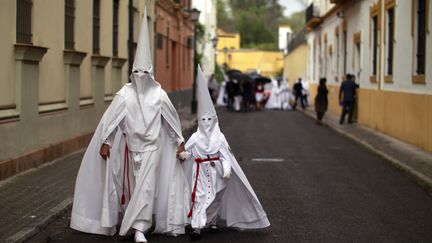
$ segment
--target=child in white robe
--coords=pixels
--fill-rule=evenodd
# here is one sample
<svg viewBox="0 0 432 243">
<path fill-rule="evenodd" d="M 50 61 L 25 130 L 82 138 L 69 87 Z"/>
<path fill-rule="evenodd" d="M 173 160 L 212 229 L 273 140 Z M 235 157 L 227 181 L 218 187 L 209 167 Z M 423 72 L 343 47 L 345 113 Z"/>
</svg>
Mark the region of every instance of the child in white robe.
<svg viewBox="0 0 432 243">
<path fill-rule="evenodd" d="M 191 137 L 186 144 L 186 151 L 180 155 L 180 159 L 187 160 L 184 164 L 186 170 L 186 174 L 191 190 L 191 201 L 188 215 L 193 230 L 190 235 L 192 240 L 200 238 L 201 229 L 208 227 L 217 229 L 216 223 L 219 219 L 225 221 L 227 226 L 246 229 L 254 229 L 266 227 L 270 225 L 266 215 L 260 203 L 247 179 L 230 150 L 229 146 L 219 127 L 217 115 L 212 102 L 200 67 L 198 67 L 198 89 L 197 93 L 198 101 L 198 129 Z"/>
</svg>

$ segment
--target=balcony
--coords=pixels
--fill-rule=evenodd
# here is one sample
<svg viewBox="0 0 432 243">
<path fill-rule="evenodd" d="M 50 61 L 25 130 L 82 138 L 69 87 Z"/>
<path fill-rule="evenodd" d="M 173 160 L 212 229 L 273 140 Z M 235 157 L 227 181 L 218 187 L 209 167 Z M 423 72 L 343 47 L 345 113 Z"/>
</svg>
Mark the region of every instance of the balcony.
<svg viewBox="0 0 432 243">
<path fill-rule="evenodd" d="M 318 10 L 314 4 L 312 3 L 306 10 L 306 27 L 309 29 L 311 29 L 315 27 L 321 23 L 321 18 L 319 17 Z"/>
</svg>

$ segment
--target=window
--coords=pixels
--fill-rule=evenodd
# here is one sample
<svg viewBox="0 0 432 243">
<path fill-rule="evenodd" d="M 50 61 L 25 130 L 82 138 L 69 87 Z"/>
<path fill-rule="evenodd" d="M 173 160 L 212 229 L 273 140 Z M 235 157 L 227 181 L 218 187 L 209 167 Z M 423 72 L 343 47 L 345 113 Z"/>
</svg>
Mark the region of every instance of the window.
<svg viewBox="0 0 432 243">
<path fill-rule="evenodd" d="M 387 66 L 386 73 L 389 77 L 393 75 L 393 67 L 394 47 L 394 36 L 395 38 L 394 29 L 395 16 L 394 18 L 395 8 L 393 7 L 387 9 L 386 13 L 387 27 Z"/>
<path fill-rule="evenodd" d="M 163 47 L 163 38 L 162 34 L 158 33 L 157 34 L 157 47 L 158 49 L 162 49 Z"/>
<path fill-rule="evenodd" d="M 372 17 L 372 75 L 375 76 L 377 75 L 378 67 L 378 16 L 376 15 Z"/>
<path fill-rule="evenodd" d="M 187 38 L 187 48 L 192 49 L 193 47 L 193 36 L 191 36 Z"/>
<path fill-rule="evenodd" d="M 118 37 L 119 19 L 119 0 L 114 0 L 113 3 L 113 56 L 118 56 Z"/>
<path fill-rule="evenodd" d="M 347 72 L 347 61 L 348 63 L 347 56 L 347 30 L 344 30 L 343 33 L 343 56 L 344 60 L 343 67 L 343 74 L 344 76 Z"/>
<path fill-rule="evenodd" d="M 100 1 L 98 0 L 93 0 L 93 53 L 98 54 L 99 54 L 100 48 L 99 42 L 100 26 Z"/>
<path fill-rule="evenodd" d="M 426 57 L 425 53 L 426 49 L 426 19 L 427 21 L 426 14 L 426 0 L 417 0 L 417 4 L 416 29 L 417 34 L 416 35 L 417 44 L 416 53 L 416 74 L 420 75 L 424 75 L 425 73 L 425 67 Z"/>
<path fill-rule="evenodd" d="M 339 72 L 339 66 L 340 50 L 339 51 L 340 45 L 340 39 L 339 28 L 336 28 L 335 33 L 336 41 L 335 48 L 336 54 L 335 52 L 336 60 L 336 65 L 335 63 L 336 69 L 335 81 L 338 81 L 340 73 Z"/>
<path fill-rule="evenodd" d="M 74 48 L 74 29 L 75 9 L 75 1 L 73 0 L 65 0 L 65 49 L 68 49 L 73 50 Z"/>
<path fill-rule="evenodd" d="M 324 44 L 323 48 L 324 54 L 323 62 L 324 60 L 323 69 L 324 69 L 323 71 L 324 77 L 327 77 L 328 61 L 328 46 L 327 39 L 327 35 L 325 32 L 324 37 Z"/>
<path fill-rule="evenodd" d="M 361 32 L 356 32 L 358 33 L 354 33 L 353 38 L 353 42 L 354 44 L 353 49 L 354 47 L 353 54 L 353 70 L 354 74 L 359 81 L 362 67 L 361 50 Z"/>
<path fill-rule="evenodd" d="M 168 26 L 167 30 L 166 43 L 166 63 L 167 67 L 168 67 L 170 63 L 169 58 L 169 42 L 170 44 L 169 38 L 169 34 L 170 30 Z"/>
<path fill-rule="evenodd" d="M 32 42 L 32 30 L 31 25 L 32 25 L 31 21 L 32 15 L 32 0 L 17 0 L 16 27 L 16 42 L 19 43 L 24 43 L 31 44 Z"/>
</svg>

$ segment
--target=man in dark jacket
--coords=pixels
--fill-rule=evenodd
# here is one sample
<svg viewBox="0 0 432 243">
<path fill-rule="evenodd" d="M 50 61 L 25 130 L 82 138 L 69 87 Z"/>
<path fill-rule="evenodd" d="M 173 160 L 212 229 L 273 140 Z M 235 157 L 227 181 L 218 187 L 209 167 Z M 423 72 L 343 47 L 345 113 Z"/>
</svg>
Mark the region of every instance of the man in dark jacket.
<svg viewBox="0 0 432 243">
<path fill-rule="evenodd" d="M 354 82 L 354 76 L 350 74 L 347 74 L 346 76 L 347 80 L 343 81 L 340 87 L 339 94 L 339 103 L 340 103 L 342 107 L 342 111 L 339 124 L 343 124 L 345 119 L 346 114 L 348 113 L 348 123 L 351 124 L 352 122 L 352 117 L 355 103 L 356 95 L 356 89 L 360 86 Z"/>
<path fill-rule="evenodd" d="M 294 84 L 293 89 L 293 93 L 295 97 L 295 101 L 293 107 L 294 110 L 296 110 L 297 103 L 300 98 L 302 109 L 305 109 L 305 105 L 303 97 L 303 89 L 302 80 L 300 77 L 297 82 Z"/>
</svg>

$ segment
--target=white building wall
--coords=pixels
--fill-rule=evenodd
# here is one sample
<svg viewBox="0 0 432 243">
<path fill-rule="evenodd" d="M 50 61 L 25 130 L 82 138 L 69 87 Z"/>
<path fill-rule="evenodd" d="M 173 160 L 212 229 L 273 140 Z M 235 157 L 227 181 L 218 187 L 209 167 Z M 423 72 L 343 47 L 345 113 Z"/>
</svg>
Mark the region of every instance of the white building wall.
<svg viewBox="0 0 432 243">
<path fill-rule="evenodd" d="M 292 34 L 292 31 L 290 27 L 286 26 L 280 26 L 278 30 L 278 44 L 279 50 L 284 50 L 286 53 L 287 49 L 287 45 L 289 40 L 288 39 L 288 34 Z"/>
<path fill-rule="evenodd" d="M 377 36 L 381 36 L 379 45 L 378 72 L 377 83 L 371 82 L 370 78 L 372 71 L 372 47 L 370 42 L 371 24 L 370 8 L 380 2 L 376 0 L 362 0 L 360 1 L 351 1 L 339 10 L 343 13 L 343 18 L 337 16 L 337 10 L 319 25 L 309 32 L 307 36 L 310 51 L 308 65 L 308 79 L 313 82 L 318 82 L 319 78 L 325 76 L 329 84 L 341 82 L 344 72 L 344 56 L 343 25 L 346 20 L 347 39 L 346 72 L 356 75 L 357 81 L 362 88 L 415 93 L 432 93 L 432 50 L 432 39 L 429 32 L 427 39 L 426 78 L 426 84 L 416 84 L 411 81 L 415 68 L 414 40 L 411 34 L 411 1 L 403 0 L 396 0 L 395 15 L 395 30 L 393 76 L 393 82 L 387 84 L 384 80 L 387 68 L 387 44 L 385 38 L 387 34 L 385 1 L 381 1 L 382 6 L 380 32 Z M 317 0 L 313 3 L 320 7 L 319 11 L 321 15 L 325 15 L 334 5 L 330 4 L 328 0 Z M 360 52 L 359 54 L 354 43 L 354 37 L 355 33 L 361 33 Z M 333 54 L 330 58 L 324 39 L 324 34 L 327 34 L 327 45 L 332 45 Z M 338 48 L 335 31 L 339 27 L 339 46 Z M 340 54 L 339 65 L 337 65 L 337 47 Z M 432 26 L 432 20 L 429 16 L 429 26 Z M 339 77 L 339 81 L 335 81 L 335 77 Z M 431 8 L 428 13 L 432 13 Z"/>
<path fill-rule="evenodd" d="M 192 3 L 192 7 L 197 9 L 201 11 L 199 21 L 205 28 L 205 33 L 203 38 L 197 47 L 198 51 L 202 53 L 202 62 L 201 66 L 206 77 L 208 77 L 215 72 L 215 64 L 216 60 L 215 57 L 216 53 L 215 51 L 216 49 L 213 45 L 212 39 L 217 36 L 216 32 L 217 22 L 216 24 L 217 5 L 216 7 L 217 0 L 193 0 Z"/>
</svg>

